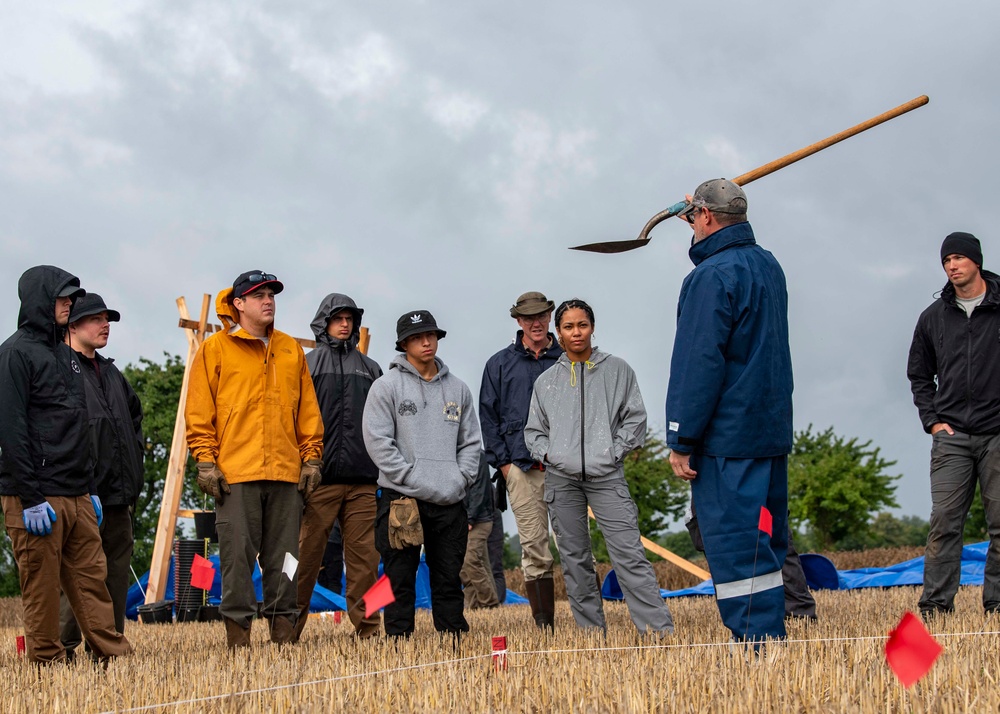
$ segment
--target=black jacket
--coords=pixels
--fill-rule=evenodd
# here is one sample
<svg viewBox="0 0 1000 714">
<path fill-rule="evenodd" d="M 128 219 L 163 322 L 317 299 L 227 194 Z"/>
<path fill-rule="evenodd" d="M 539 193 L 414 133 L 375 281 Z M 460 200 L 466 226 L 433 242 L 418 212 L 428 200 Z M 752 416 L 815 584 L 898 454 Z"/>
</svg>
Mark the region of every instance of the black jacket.
<svg viewBox="0 0 1000 714">
<path fill-rule="evenodd" d="M 495 499 L 494 488 L 491 482 L 490 471 L 485 452 L 481 452 L 478 476 L 474 483 L 467 488 L 464 504 L 467 512 L 469 525 L 473 525 L 482 522 L 493 522 L 495 505 Z"/>
<path fill-rule="evenodd" d="M 362 431 L 362 418 L 367 397 L 373 381 L 383 374 L 377 363 L 356 349 L 358 342 L 363 311 L 347 296 L 335 293 L 327 296 L 321 303 L 311 324 L 318 346 L 307 355 L 307 363 L 312 377 L 324 424 L 324 440 L 322 484 L 376 484 L 379 472 L 365 449 Z M 326 331 L 328 322 L 333 315 L 346 309 L 354 313 L 354 331 L 347 341 L 331 338 Z"/>
<path fill-rule="evenodd" d="M 928 432 L 935 423 L 944 422 L 960 432 L 972 434 L 995 434 L 1000 432 L 1000 277 L 988 271 L 981 271 L 988 287 L 983 301 L 968 318 L 963 308 L 956 303 L 954 287 L 949 283 L 942 291 L 941 296 L 919 316 L 910 349 L 907 370 L 915 403 L 924 429 Z"/>
<path fill-rule="evenodd" d="M 0 494 L 19 496 L 24 509 L 40 504 L 49 496 L 78 496 L 95 492 L 84 381 L 78 355 L 62 341 L 64 329 L 55 323 L 56 296 L 68 285 L 79 286 L 79 279 L 54 266 L 39 266 L 25 271 L 18 283 L 18 292 L 21 302 L 18 318 L 18 330 L 0 346 Z"/>
<path fill-rule="evenodd" d="M 95 479 L 102 504 L 108 506 L 134 505 L 144 483 L 143 461 L 145 444 L 141 426 L 143 413 L 139 398 L 112 360 L 96 354 L 97 369 L 85 355 L 77 353 L 84 372 L 89 419 L 95 459 Z"/>
<path fill-rule="evenodd" d="M 523 346 L 523 331 L 518 330 L 514 342 L 491 357 L 484 368 L 479 399 L 479 413 L 482 435 L 489 464 L 496 469 L 511 462 L 526 472 L 535 463 L 526 447 L 523 432 L 527 418 L 534 382 L 540 374 L 555 364 L 563 351 L 550 332 L 551 346 L 537 358 Z"/>
</svg>

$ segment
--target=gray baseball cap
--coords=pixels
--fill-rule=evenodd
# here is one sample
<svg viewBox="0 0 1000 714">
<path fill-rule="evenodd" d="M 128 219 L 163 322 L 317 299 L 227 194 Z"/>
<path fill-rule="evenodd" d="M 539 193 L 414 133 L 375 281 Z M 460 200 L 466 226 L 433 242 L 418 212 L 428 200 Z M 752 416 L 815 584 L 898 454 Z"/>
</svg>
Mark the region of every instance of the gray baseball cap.
<svg viewBox="0 0 1000 714">
<path fill-rule="evenodd" d="M 705 181 L 696 189 L 689 204 L 676 215 L 683 217 L 698 208 L 704 207 L 714 213 L 737 214 L 743 214 L 747 212 L 747 197 L 741 188 L 733 182 L 723 178 Z"/>
</svg>

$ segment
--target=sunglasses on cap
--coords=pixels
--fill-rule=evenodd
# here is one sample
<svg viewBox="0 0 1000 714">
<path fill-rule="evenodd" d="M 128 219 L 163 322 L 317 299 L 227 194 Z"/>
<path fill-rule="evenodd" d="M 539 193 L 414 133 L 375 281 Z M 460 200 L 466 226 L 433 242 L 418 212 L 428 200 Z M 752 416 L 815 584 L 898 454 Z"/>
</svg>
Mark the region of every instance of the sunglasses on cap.
<svg viewBox="0 0 1000 714">
<path fill-rule="evenodd" d="M 270 281 L 276 281 L 277 277 L 272 274 L 261 272 L 257 273 L 252 273 L 247 276 L 247 280 L 252 283 Z"/>
</svg>

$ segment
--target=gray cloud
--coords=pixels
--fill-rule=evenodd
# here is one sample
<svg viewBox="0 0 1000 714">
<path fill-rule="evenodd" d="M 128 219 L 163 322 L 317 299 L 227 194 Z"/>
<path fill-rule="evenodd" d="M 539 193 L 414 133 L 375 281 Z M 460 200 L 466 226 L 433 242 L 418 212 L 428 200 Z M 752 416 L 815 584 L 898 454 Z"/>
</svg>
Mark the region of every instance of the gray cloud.
<svg viewBox="0 0 1000 714">
<path fill-rule="evenodd" d="M 235 7 L 151 0 L 127 12 L 107 2 L 8 8 L 17 37 L 0 63 L 0 278 L 7 287 L 0 323 L 16 326 L 16 279 L 29 265 L 52 262 L 73 271 L 124 313 L 108 351 L 122 362 L 185 350 L 173 299 L 185 294 L 196 313 L 203 291 L 215 292 L 243 270 L 256 266 L 277 273 L 288 286 L 279 300 L 278 327 L 304 336 L 317 302 L 332 289 L 349 293 L 365 307 L 376 359 L 389 361 L 396 316 L 417 306 L 431 309 L 449 332 L 440 354 L 476 391 L 484 361 L 514 335 L 507 307 L 524 290 L 541 289 L 556 300 L 580 295 L 596 306 L 598 343 L 635 366 L 654 424 L 661 428 L 677 293 L 690 264 L 686 255 L 689 232 L 673 221 L 660 225 L 650 248 L 614 257 L 567 252 L 576 243 L 635 237 L 647 218 L 712 176 L 734 176 L 926 92 L 932 104 L 747 187 L 758 240 L 779 258 L 789 276 L 797 422 L 874 440 L 905 475 L 898 493 L 902 512 L 928 515 L 927 451 L 905 379 L 905 357 L 915 318 L 945 281 L 936 257 L 941 237 L 959 228 L 980 234 L 991 266 L 991 192 L 998 116 L 993 33 L 1000 9 L 986 2 L 961 3 L 944 14 L 932 3 L 720 5 L 707 12 L 647 3 L 627 5 L 511 2 L 501 7 L 247 2 Z"/>
</svg>

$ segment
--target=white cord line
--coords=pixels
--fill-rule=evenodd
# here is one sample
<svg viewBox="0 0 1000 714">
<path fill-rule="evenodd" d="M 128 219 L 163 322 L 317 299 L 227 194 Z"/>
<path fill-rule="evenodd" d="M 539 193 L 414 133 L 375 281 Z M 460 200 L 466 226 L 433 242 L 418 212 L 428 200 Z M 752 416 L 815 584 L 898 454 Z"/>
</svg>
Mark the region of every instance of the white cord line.
<svg viewBox="0 0 1000 714">
<path fill-rule="evenodd" d="M 455 664 L 492 657 L 492 653 L 462 658 L 414 665 L 392 669 L 346 675 L 324 679 L 293 683 L 271 687 L 220 694 L 206 697 L 147 705 L 128 709 L 117 709 L 105 711 L 101 714 L 112 714 L 116 712 L 136 712 L 201 703 L 234 697 L 293 689 L 301 687 L 367 677 Z"/>
<path fill-rule="evenodd" d="M 494 652 L 462 658 L 426 663 L 391 669 L 367 672 L 264 688 L 221 694 L 206 697 L 155 704 L 121 710 L 110 710 L 101 714 L 112 714 L 112 712 L 136 712 L 201 703 L 234 697 L 292 689 L 302 687 L 368 677 L 462 663 L 493 657 Z M 511 650 L 507 652 L 508 661 L 519 656 L 650 650 L 657 650 L 729 647 L 740 643 L 722 642 L 694 643 L 570 649 L 531 650 L 527 651 Z M 782 640 L 779 644 L 806 644 L 873 641 L 885 641 L 887 636 Z M 942 633 L 932 635 L 940 638 L 1000 635 L 1000 631 L 981 631 L 977 632 Z"/>
</svg>

